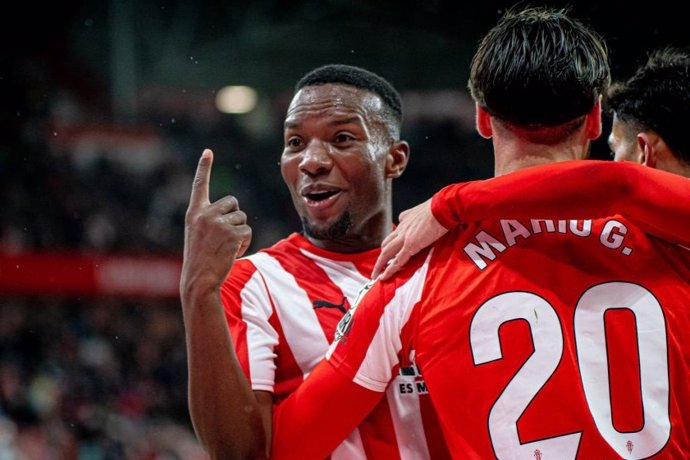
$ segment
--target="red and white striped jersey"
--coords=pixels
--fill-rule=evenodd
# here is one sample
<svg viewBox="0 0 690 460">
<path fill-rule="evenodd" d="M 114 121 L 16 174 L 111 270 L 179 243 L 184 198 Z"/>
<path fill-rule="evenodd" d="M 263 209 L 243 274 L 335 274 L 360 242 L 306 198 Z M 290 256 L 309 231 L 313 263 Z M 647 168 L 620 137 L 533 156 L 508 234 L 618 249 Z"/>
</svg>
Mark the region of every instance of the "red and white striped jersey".
<svg viewBox="0 0 690 460">
<path fill-rule="evenodd" d="M 368 280 L 379 253 L 378 249 L 356 254 L 333 253 L 316 247 L 300 234 L 293 234 L 269 248 L 237 261 L 222 288 L 221 294 L 231 334 L 240 362 L 254 389 L 272 392 L 277 403 L 293 392 L 324 357 L 334 337 L 336 327 Z M 406 360 L 391 370 L 395 375 L 385 397 L 376 409 L 331 455 L 331 459 L 409 459 L 446 458 L 448 454 L 431 403 L 423 387 L 423 381 L 412 361 Z"/>
<path fill-rule="evenodd" d="M 422 373 L 453 456 L 464 459 L 601 459 L 686 458 L 690 449 L 690 307 L 690 250 L 653 238 L 620 216 L 596 220 L 547 220 L 541 219 L 505 219 L 477 222 L 450 232 L 430 250 L 414 257 L 405 269 L 389 281 L 374 283 L 354 308 L 353 319 L 342 327 L 342 337 L 328 350 L 329 363 L 360 386 L 382 392 L 396 373 L 399 359 L 413 358 Z"/>
</svg>

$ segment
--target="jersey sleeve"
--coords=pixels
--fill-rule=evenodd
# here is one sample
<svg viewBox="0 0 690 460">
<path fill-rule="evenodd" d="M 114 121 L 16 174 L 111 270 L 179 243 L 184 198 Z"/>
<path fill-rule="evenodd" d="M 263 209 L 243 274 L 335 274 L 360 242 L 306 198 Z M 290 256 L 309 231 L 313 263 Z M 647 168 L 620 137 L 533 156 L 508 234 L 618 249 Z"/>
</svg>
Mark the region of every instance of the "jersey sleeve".
<svg viewBox="0 0 690 460">
<path fill-rule="evenodd" d="M 286 399 L 273 408 L 273 430 L 271 454 L 271 460 L 292 459 L 308 459 L 327 458 L 334 450 L 363 420 L 383 397 L 384 393 L 373 391 L 360 386 L 344 376 L 324 359 L 310 374 L 308 378 Z"/>
<path fill-rule="evenodd" d="M 249 259 L 241 259 L 236 262 L 221 289 L 221 297 L 232 340 L 241 366 L 251 383 L 252 389 L 273 392 L 274 390 L 276 366 L 275 362 L 276 356 L 275 350 L 279 340 L 278 333 L 271 323 L 270 319 L 273 314 L 271 298 L 260 272 Z"/>
<path fill-rule="evenodd" d="M 448 229 L 461 224 L 495 218 L 531 218 L 576 219 L 604 217 L 617 214 L 623 215 L 649 234 L 676 243 L 690 245 L 690 203 L 687 199 L 690 194 L 690 180 L 682 176 L 633 163 L 596 160 L 573 160 L 528 168 L 491 179 L 450 185 L 437 192 L 432 198 L 432 212 L 437 220 Z"/>
</svg>

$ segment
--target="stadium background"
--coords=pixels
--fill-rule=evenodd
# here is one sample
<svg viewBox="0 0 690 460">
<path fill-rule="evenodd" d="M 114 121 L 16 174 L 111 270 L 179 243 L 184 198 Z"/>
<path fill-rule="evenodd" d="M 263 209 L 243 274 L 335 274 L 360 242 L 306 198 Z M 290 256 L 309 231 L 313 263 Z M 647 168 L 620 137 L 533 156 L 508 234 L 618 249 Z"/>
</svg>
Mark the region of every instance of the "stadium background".
<svg viewBox="0 0 690 460">
<path fill-rule="evenodd" d="M 281 123 L 295 80 L 313 67 L 334 62 L 361 65 L 386 77 L 403 93 L 405 116 L 403 136 L 412 146 L 411 167 L 395 185 L 395 213 L 418 202 L 449 182 L 490 177 L 493 169 L 489 143 L 474 132 L 472 103 L 465 89 L 470 57 L 480 36 L 492 26 L 510 2 L 292 0 L 193 1 L 115 0 L 15 4 L 13 12 L 3 11 L 0 26 L 0 459 L 204 459 L 193 437 L 186 408 L 186 371 L 183 328 L 177 295 L 185 209 L 197 157 L 205 146 L 216 150 L 212 184 L 212 197 L 236 194 L 254 229 L 253 251 L 299 227 L 280 177 L 278 163 L 282 145 Z M 614 78 L 626 77 L 657 45 L 690 45 L 690 32 L 679 6 L 657 1 L 638 11 L 627 2 L 549 2 L 553 6 L 570 6 L 573 14 L 594 26 L 609 43 Z M 246 114 L 223 114 L 215 108 L 215 96 L 224 85 L 250 85 L 258 94 L 256 109 Z M 593 146 L 594 158 L 609 158 L 604 138 Z"/>
</svg>

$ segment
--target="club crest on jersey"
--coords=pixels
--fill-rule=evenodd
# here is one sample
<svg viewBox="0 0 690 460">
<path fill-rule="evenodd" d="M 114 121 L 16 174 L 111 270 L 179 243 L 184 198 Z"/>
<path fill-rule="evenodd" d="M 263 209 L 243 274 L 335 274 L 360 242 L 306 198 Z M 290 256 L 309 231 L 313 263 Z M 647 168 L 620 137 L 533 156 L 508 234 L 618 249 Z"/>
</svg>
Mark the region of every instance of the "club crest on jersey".
<svg viewBox="0 0 690 460">
<path fill-rule="evenodd" d="M 334 338 L 338 342 L 345 343 L 348 335 L 352 326 L 353 316 L 358 304 L 366 292 L 370 289 L 374 282 L 373 279 L 364 285 L 359 291 L 352 305 L 337 325 Z"/>
<path fill-rule="evenodd" d="M 376 280 L 370 280 L 360 289 L 353 303 L 353 308 L 357 306 L 361 299 L 366 293 L 373 285 L 375 281 Z"/>
<path fill-rule="evenodd" d="M 335 335 L 335 341 L 338 342 L 345 343 L 348 335 L 351 328 L 353 319 L 352 317 L 355 307 L 352 307 L 339 322 L 336 328 Z"/>
</svg>

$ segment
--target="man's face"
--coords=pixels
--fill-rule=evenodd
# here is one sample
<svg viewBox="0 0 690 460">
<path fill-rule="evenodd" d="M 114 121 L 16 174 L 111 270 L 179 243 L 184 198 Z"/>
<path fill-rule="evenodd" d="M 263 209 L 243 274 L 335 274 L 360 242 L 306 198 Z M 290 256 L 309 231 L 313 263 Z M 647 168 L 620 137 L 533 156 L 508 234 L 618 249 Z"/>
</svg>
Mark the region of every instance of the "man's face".
<svg viewBox="0 0 690 460">
<path fill-rule="evenodd" d="M 629 161 L 641 163 L 643 158 L 643 153 L 637 141 L 637 133 L 635 129 L 624 121 L 619 120 L 614 113 L 611 132 L 608 138 L 608 143 L 613 155 L 615 161 Z"/>
<path fill-rule="evenodd" d="M 374 231 L 374 220 L 385 214 L 388 203 L 386 195 L 386 159 L 392 141 L 382 117 L 383 103 L 377 95 L 354 87 L 334 84 L 305 87 L 296 94 L 287 111 L 284 133 L 284 149 L 281 159 L 281 171 L 307 235 L 317 240 L 338 240 L 369 231 Z"/>
</svg>

